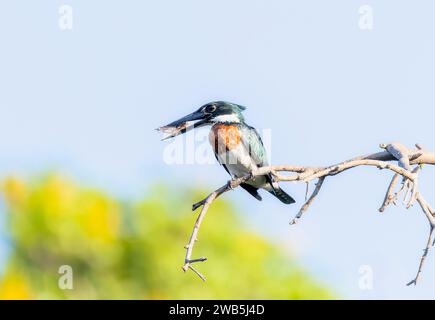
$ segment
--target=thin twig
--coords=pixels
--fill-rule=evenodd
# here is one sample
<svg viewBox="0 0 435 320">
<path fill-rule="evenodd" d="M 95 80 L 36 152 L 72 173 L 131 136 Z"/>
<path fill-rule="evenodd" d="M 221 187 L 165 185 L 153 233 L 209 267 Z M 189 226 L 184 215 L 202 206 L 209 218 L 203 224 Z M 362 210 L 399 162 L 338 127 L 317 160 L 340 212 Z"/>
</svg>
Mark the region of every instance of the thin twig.
<svg viewBox="0 0 435 320">
<path fill-rule="evenodd" d="M 391 204 L 394 199 L 395 199 L 394 190 L 400 177 L 400 175 L 396 173 L 393 177 L 390 184 L 386 194 L 385 197 L 384 201 L 380 209 L 379 208 L 379 212 L 384 212 L 387 206 Z"/>
<path fill-rule="evenodd" d="M 416 198 L 421 207 L 423 212 L 427 218 L 430 225 L 434 227 L 435 227 L 435 222 L 434 211 L 430 205 L 423 197 L 420 192 L 417 196 Z"/>
<path fill-rule="evenodd" d="M 310 184 L 309 182 L 306 182 L 306 186 L 305 197 L 305 201 L 307 201 L 309 192 L 309 188 Z"/>
<path fill-rule="evenodd" d="M 190 264 L 189 263 L 188 268 L 191 270 L 201 278 L 201 281 L 202 279 L 205 283 L 206 279 L 199 271 L 198 271 Z"/>
<path fill-rule="evenodd" d="M 420 259 L 419 267 L 415 278 L 406 285 L 408 286 L 413 285 L 411 284 L 417 285 L 417 283 L 421 274 L 424 263 L 427 256 L 429 252 L 431 246 L 433 242 L 434 228 L 433 226 L 430 226 L 430 230 L 426 246 L 424 250 L 423 249 L 423 254 Z"/>
<path fill-rule="evenodd" d="M 191 259 L 192 254 L 194 246 L 197 240 L 197 236 L 202 222 L 207 212 L 209 207 L 214 200 L 224 193 L 233 189 L 239 186 L 243 182 L 252 178 L 252 175 L 247 175 L 246 177 L 230 180 L 227 184 L 216 190 L 210 194 L 204 199 L 197 203 L 192 206 L 193 211 L 202 206 L 201 212 L 198 216 L 193 229 L 190 237 L 189 242 L 185 247 L 186 253 L 183 267 L 182 268 L 185 273 L 189 268 L 193 271 L 204 281 L 206 280 L 204 276 L 191 265 L 194 263 L 207 261 L 206 257 L 195 259 Z"/>
<path fill-rule="evenodd" d="M 411 197 L 407 205 L 407 209 L 409 209 L 411 207 L 412 207 L 416 200 L 417 196 L 419 192 L 419 184 L 418 173 L 421 169 L 421 165 L 417 165 L 413 170 L 412 172 L 416 175 L 414 182 L 412 182 L 412 190 Z"/>
<path fill-rule="evenodd" d="M 316 186 L 311 196 L 301 208 L 297 215 L 295 217 L 290 223 L 290 225 L 293 225 L 297 223 L 297 222 L 308 209 L 309 207 L 317 196 L 323 184 L 326 177 L 321 177 L 316 184 Z"/>
<path fill-rule="evenodd" d="M 205 282 L 205 278 L 202 274 L 192 267 L 192 263 L 206 261 L 206 257 L 199 259 L 191 259 L 192 254 L 194 245 L 197 240 L 197 236 L 202 222 L 204 218 L 211 203 L 221 194 L 226 191 L 227 187 L 223 187 L 211 193 L 205 200 L 200 202 L 200 204 L 193 205 L 193 211 L 200 206 L 202 206 L 201 212 L 198 216 L 193 229 L 189 242 L 185 247 L 187 249 L 184 264 L 182 268 L 185 272 L 190 268 L 193 271 Z"/>
</svg>

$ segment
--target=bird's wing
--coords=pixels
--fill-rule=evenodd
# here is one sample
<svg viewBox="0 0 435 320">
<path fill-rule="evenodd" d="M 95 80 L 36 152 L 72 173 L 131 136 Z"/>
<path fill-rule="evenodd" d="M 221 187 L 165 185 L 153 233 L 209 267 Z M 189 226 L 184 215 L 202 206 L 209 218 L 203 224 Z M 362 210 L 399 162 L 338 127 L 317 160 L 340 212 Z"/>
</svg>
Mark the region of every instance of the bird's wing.
<svg viewBox="0 0 435 320">
<path fill-rule="evenodd" d="M 255 128 L 246 125 L 241 128 L 241 140 L 245 148 L 253 160 L 254 160 L 258 167 L 262 167 L 268 165 L 267 155 L 261 138 Z"/>
<path fill-rule="evenodd" d="M 227 173 L 231 176 L 231 174 L 226 165 L 223 163 L 221 161 L 215 152 L 215 157 L 219 164 L 223 166 Z"/>
<path fill-rule="evenodd" d="M 249 153 L 251 157 L 255 162 L 258 167 L 268 166 L 267 154 L 261 138 L 255 128 L 254 128 L 247 125 L 242 128 L 241 137 L 242 142 Z M 265 176 L 266 180 L 271 186 L 273 191 L 276 192 L 275 187 L 273 183 L 273 178 L 270 173 Z"/>
</svg>

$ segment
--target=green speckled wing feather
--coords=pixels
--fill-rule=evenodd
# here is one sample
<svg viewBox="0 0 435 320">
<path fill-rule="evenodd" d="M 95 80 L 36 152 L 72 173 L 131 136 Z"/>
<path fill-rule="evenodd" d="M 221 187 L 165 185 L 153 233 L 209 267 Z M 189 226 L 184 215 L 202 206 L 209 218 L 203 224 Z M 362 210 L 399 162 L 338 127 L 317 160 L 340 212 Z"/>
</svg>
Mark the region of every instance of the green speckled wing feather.
<svg viewBox="0 0 435 320">
<path fill-rule="evenodd" d="M 258 166 L 258 167 L 267 166 L 268 164 L 267 155 L 261 138 L 256 129 L 247 125 L 241 125 L 240 128 L 241 139 L 247 151 L 249 151 L 250 155 Z"/>
</svg>

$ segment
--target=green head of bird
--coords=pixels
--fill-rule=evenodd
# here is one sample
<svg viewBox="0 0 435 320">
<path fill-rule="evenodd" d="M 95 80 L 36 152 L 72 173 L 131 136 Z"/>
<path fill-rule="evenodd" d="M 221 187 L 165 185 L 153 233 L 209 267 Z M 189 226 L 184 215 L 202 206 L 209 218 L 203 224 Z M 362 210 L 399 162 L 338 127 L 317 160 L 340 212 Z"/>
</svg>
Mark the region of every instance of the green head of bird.
<svg viewBox="0 0 435 320">
<path fill-rule="evenodd" d="M 244 119 L 242 112 L 247 108 L 237 104 L 223 101 L 217 101 L 208 103 L 202 106 L 197 110 L 192 113 L 187 115 L 160 128 L 158 130 L 165 132 L 169 134 L 165 139 L 167 139 L 186 132 L 190 129 L 197 128 L 218 123 L 243 123 Z M 188 124 L 193 122 L 193 124 Z"/>
</svg>

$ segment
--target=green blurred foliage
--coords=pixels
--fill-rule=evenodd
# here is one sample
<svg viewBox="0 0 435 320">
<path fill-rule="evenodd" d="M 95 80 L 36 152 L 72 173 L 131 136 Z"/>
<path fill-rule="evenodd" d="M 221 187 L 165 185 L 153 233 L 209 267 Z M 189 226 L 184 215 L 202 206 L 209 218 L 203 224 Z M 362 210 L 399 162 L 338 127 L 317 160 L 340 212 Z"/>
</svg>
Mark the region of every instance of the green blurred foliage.
<svg viewBox="0 0 435 320">
<path fill-rule="evenodd" d="M 23 299 L 233 299 L 312 299 L 333 298 L 331 292 L 311 279 L 295 262 L 261 237 L 244 229 L 231 205 L 222 199 L 215 202 L 210 209 L 199 234 L 200 239 L 194 250 L 194 257 L 205 255 L 210 259 L 206 262 L 198 264 L 198 268 L 208 277 L 204 283 L 192 272 L 183 273 L 181 267 L 185 252 L 183 246 L 187 243 L 196 215 L 190 211 L 190 204 L 204 196 L 204 192 L 188 190 L 174 192 L 162 185 L 157 185 L 148 196 L 138 203 L 120 202 L 98 190 L 82 187 L 59 175 L 49 175 L 42 178 L 26 182 L 11 176 L 2 182 L 2 192 L 6 201 L 8 228 L 13 247 L 0 283 L 0 298 Z M 74 286 L 73 290 L 61 290 L 58 285 L 60 275 L 58 271 L 61 264 L 73 267 Z"/>
</svg>

